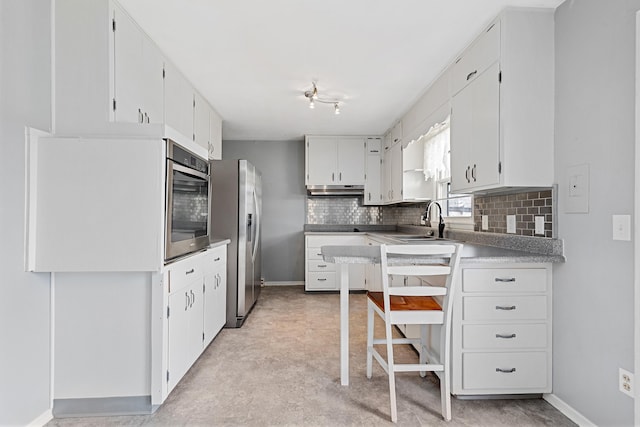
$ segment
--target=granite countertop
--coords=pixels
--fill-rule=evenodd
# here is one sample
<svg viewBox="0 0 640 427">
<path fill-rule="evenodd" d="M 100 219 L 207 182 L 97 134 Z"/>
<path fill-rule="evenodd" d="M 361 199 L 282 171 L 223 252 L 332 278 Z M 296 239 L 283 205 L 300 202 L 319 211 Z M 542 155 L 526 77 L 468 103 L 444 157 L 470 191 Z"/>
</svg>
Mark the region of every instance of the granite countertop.
<svg viewBox="0 0 640 427">
<path fill-rule="evenodd" d="M 441 240 L 407 241 L 401 240 L 403 236 L 414 235 L 426 235 L 429 229 L 425 227 L 414 227 L 404 228 L 400 225 L 398 229 L 376 230 L 355 232 L 347 228 L 343 231 L 327 228 L 327 231 L 309 230 L 305 231 L 305 235 L 328 235 L 361 234 L 367 236 L 381 238 L 396 244 L 418 243 L 423 244 L 433 244 L 450 242 L 454 243 L 458 242 L 464 244 L 461 259 L 461 264 L 486 263 L 554 263 L 565 262 L 562 241 L 557 239 L 536 238 L 488 233 L 466 232 L 451 232 L 450 239 Z M 327 262 L 346 262 L 346 257 L 350 263 L 372 263 L 375 259 L 379 260 L 379 251 L 373 246 L 342 246 L 350 252 L 346 254 L 336 246 L 324 246 L 322 251 Z M 353 225 L 345 226 L 353 229 Z"/>
</svg>

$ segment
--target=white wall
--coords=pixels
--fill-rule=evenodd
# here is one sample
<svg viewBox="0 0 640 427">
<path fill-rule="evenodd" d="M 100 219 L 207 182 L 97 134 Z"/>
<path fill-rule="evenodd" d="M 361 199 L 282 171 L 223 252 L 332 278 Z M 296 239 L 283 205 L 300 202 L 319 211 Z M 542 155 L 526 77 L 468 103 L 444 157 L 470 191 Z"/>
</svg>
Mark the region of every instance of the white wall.
<svg viewBox="0 0 640 427">
<path fill-rule="evenodd" d="M 49 131 L 51 106 L 50 87 L 50 0 L 1 0 L 0 5 L 0 271 L 2 275 L 0 281 L 0 425 L 24 425 L 40 417 L 49 410 L 50 368 L 50 299 L 49 274 L 24 273 L 24 223 L 25 125 Z"/>
<path fill-rule="evenodd" d="M 304 183 L 305 152 L 303 140 L 295 141 L 223 141 L 223 159 L 247 159 L 257 167 L 262 173 L 263 209 L 262 266 L 262 274 L 266 281 L 304 281 L 304 243 L 303 228 L 306 216 L 306 189 Z"/>
<path fill-rule="evenodd" d="M 559 188 L 558 215 L 558 236 L 564 240 L 566 263 L 554 266 L 554 338 L 553 393 L 595 424 L 604 426 L 633 425 L 633 400 L 618 391 L 618 367 L 633 371 L 633 242 L 612 240 L 612 214 L 633 214 L 634 189 L 635 13 L 640 7 L 640 1 L 566 0 L 555 13 L 556 61 L 555 173 Z M 590 164 L 590 205 L 588 214 L 566 214 L 567 167 L 581 164 Z"/>
</svg>

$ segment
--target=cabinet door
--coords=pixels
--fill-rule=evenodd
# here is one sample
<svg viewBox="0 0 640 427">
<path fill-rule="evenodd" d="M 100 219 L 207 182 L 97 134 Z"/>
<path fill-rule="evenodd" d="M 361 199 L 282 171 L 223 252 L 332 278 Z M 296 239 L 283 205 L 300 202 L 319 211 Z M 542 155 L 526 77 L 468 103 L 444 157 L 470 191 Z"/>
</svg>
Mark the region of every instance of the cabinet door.
<svg viewBox="0 0 640 427">
<path fill-rule="evenodd" d="M 384 203 L 388 203 L 391 202 L 391 152 L 391 148 L 384 150 L 382 162 L 382 177 L 381 181 L 382 193 L 382 198 Z"/>
<path fill-rule="evenodd" d="M 150 39 L 143 35 L 142 66 L 142 71 L 143 75 L 139 84 L 141 85 L 143 93 L 142 109 L 145 114 L 145 122 L 161 124 L 164 123 L 164 80 L 163 76 L 164 60 L 159 49 Z"/>
<path fill-rule="evenodd" d="M 497 184 L 500 182 L 499 164 L 500 156 L 500 143 L 499 126 L 500 116 L 499 93 L 500 89 L 499 76 L 499 64 L 495 63 L 469 86 L 474 87 L 473 102 L 473 129 L 474 139 L 471 145 L 471 180 L 474 188 Z"/>
<path fill-rule="evenodd" d="M 366 288 L 365 283 L 365 264 L 350 264 L 349 267 L 349 290 L 363 290 Z"/>
<path fill-rule="evenodd" d="M 391 187 L 391 199 L 393 202 L 402 201 L 402 180 L 403 176 L 402 165 L 402 143 L 398 143 L 390 148 L 391 156 L 391 166 L 390 171 L 391 175 L 390 179 Z"/>
<path fill-rule="evenodd" d="M 307 143 L 306 156 L 307 176 L 306 185 L 333 185 L 338 183 L 337 170 L 337 138 L 333 137 L 307 137 Z"/>
<path fill-rule="evenodd" d="M 366 176 L 364 197 L 364 205 L 378 205 L 382 203 L 382 190 L 381 186 L 382 182 L 382 164 L 380 154 L 371 154 L 367 155 L 366 164 Z"/>
<path fill-rule="evenodd" d="M 127 14 L 118 7 L 114 7 L 113 13 L 114 25 L 113 35 L 114 39 L 114 61 L 113 65 L 114 73 L 114 96 L 115 100 L 114 119 L 119 122 L 143 123 L 142 101 L 144 94 L 143 86 L 139 83 L 142 79 L 143 55 L 143 34 Z"/>
<path fill-rule="evenodd" d="M 222 120 L 218 114 L 212 110 L 210 112 L 210 121 L 209 119 L 210 127 L 209 154 L 209 159 L 222 160 Z"/>
<path fill-rule="evenodd" d="M 194 131 L 193 125 L 194 125 L 193 115 L 194 111 L 193 105 L 194 101 L 193 94 L 193 89 L 189 83 L 173 64 L 166 62 L 165 67 L 165 124 L 177 131 L 187 138 L 192 139 Z"/>
<path fill-rule="evenodd" d="M 210 108 L 208 104 L 200 94 L 196 92 L 194 95 L 194 129 L 193 140 L 198 144 L 208 150 L 209 149 L 210 131 Z"/>
<path fill-rule="evenodd" d="M 452 191 L 466 190 L 498 184 L 500 180 L 499 164 L 500 152 L 499 117 L 499 64 L 495 63 L 453 98 L 451 126 L 451 175 Z"/>
<path fill-rule="evenodd" d="M 450 158 L 451 180 L 451 191 L 454 192 L 468 189 L 471 185 L 470 168 L 471 145 L 473 141 L 473 87 L 471 84 L 453 97 L 452 104 L 451 124 L 450 133 Z"/>
<path fill-rule="evenodd" d="M 168 366 L 169 374 L 168 387 L 169 391 L 173 389 L 199 355 L 202 348 L 202 287 L 201 282 L 197 280 L 168 296 L 169 306 L 168 333 Z"/>
<path fill-rule="evenodd" d="M 223 327 L 226 321 L 226 247 L 212 250 L 210 254 L 205 258 L 207 263 L 207 272 L 204 279 L 204 346 L 208 345 Z"/>
<path fill-rule="evenodd" d="M 338 140 L 337 154 L 338 164 L 338 183 L 346 185 L 363 185 L 365 182 L 365 142 L 364 138 L 350 138 L 340 137 Z"/>
</svg>

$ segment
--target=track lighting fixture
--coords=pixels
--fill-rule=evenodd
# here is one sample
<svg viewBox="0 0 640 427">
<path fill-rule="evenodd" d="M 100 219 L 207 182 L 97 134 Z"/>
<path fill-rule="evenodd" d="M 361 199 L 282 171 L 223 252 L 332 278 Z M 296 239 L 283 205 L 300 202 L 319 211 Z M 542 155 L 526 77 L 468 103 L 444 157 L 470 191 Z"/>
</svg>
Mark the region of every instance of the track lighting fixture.
<svg viewBox="0 0 640 427">
<path fill-rule="evenodd" d="M 334 113 L 339 116 L 340 112 L 340 102 L 335 99 L 321 98 L 318 94 L 318 90 L 315 82 L 312 82 L 312 88 L 304 92 L 304 96 L 309 99 L 309 108 L 314 110 L 316 102 L 327 104 L 333 104 L 334 108 Z"/>
</svg>

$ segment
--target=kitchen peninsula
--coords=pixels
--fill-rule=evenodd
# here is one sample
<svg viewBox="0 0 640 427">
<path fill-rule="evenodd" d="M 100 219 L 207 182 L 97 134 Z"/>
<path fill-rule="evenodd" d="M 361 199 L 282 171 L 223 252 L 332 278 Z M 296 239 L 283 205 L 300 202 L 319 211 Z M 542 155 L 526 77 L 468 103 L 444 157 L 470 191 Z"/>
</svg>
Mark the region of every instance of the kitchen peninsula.
<svg viewBox="0 0 640 427">
<path fill-rule="evenodd" d="M 454 395 L 538 394 L 551 392 L 552 379 L 551 264 L 563 261 L 562 242 L 558 240 L 504 237 L 485 234 L 482 238 L 486 240 L 501 241 L 503 246 L 536 248 L 536 252 L 471 242 L 465 244 L 462 254 L 462 282 L 454 301 L 452 391 Z M 319 237 L 327 241 L 331 236 L 363 234 L 364 245 L 323 245 L 320 249 L 324 262 L 339 264 L 339 273 L 336 278 L 341 294 L 341 385 L 349 385 L 348 350 L 349 346 L 348 301 L 349 289 L 360 288 L 379 291 L 380 281 L 367 281 L 379 275 L 379 244 L 404 244 L 408 243 L 437 244 L 440 240 L 421 234 L 411 234 L 406 231 L 420 229 L 412 227 L 396 232 L 387 231 L 360 233 L 306 232 L 307 250 Z M 355 285 L 349 282 L 359 276 L 351 274 L 350 267 L 365 265 L 364 285 Z M 400 330 L 407 336 L 413 337 L 418 331 L 400 324 Z M 413 278 L 393 278 L 404 282 L 404 286 L 420 284 L 406 281 Z"/>
</svg>

